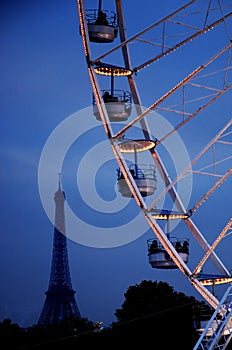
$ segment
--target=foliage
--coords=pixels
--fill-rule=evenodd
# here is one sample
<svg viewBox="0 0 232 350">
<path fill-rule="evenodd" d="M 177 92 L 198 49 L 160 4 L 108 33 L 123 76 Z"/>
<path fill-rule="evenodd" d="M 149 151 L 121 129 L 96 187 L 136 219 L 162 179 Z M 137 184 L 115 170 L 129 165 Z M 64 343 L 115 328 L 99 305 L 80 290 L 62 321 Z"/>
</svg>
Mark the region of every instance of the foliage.
<svg viewBox="0 0 232 350">
<path fill-rule="evenodd" d="M 86 318 L 73 318 L 64 320 L 58 324 L 49 325 L 45 327 L 37 325 L 24 329 L 12 323 L 10 319 L 5 319 L 0 325 L 0 336 L 3 343 L 7 344 L 5 350 L 39 349 L 50 349 L 56 346 L 63 346 L 68 350 L 76 349 L 79 346 L 95 345 L 122 346 L 123 342 L 129 341 L 131 346 L 135 344 L 136 348 L 140 342 L 142 345 L 151 344 L 162 344 L 162 349 L 167 350 L 176 348 L 179 350 L 192 350 L 199 335 L 196 332 L 195 327 L 200 321 L 202 307 L 207 313 L 209 318 L 213 311 L 203 302 L 199 302 L 193 297 L 175 291 L 173 287 L 164 282 L 150 281 L 143 280 L 140 284 L 137 284 L 128 288 L 124 295 L 125 299 L 121 307 L 115 310 L 115 315 L 117 319 L 111 326 L 102 330 L 99 324 L 91 321 Z"/>
<path fill-rule="evenodd" d="M 196 320 L 199 321 L 199 309 L 195 306 L 200 304 L 195 298 L 175 291 L 171 286 L 164 282 L 150 281 L 145 280 L 138 284 L 129 287 L 124 295 L 125 299 L 121 308 L 115 311 L 118 322 L 114 323 L 112 329 L 115 335 L 134 340 L 135 344 L 141 340 L 145 340 L 149 343 L 155 339 L 157 343 L 162 344 L 162 349 L 178 348 L 178 350 L 182 350 L 192 349 L 198 337 L 195 327 Z M 185 342 L 179 342 L 184 336 Z M 196 315 L 196 308 L 198 313 Z"/>
<path fill-rule="evenodd" d="M 58 342 L 64 341 L 80 334 L 87 334 L 92 331 L 96 328 L 94 323 L 86 318 L 78 318 L 74 317 L 76 318 L 65 319 L 59 323 L 46 326 L 35 325 L 31 327 L 26 328 L 22 328 L 17 325 L 12 323 L 11 319 L 5 319 L 0 325 L 0 337 L 2 341 L 5 345 L 5 349 L 24 349 L 29 349 L 29 347 L 33 345 L 33 347 L 46 349 L 46 343 L 49 349 L 50 349 L 51 344 Z"/>
<path fill-rule="evenodd" d="M 124 303 L 122 304 L 122 308 L 115 311 L 115 315 L 120 323 L 121 322 L 129 320 L 147 315 L 164 311 L 178 306 L 182 306 L 186 304 L 193 304 L 197 301 L 195 298 L 186 296 L 182 293 L 178 293 L 174 291 L 173 287 L 164 282 L 156 282 L 148 281 L 144 280 L 138 285 L 133 286 L 129 287 L 127 291 L 124 295 L 125 299 Z"/>
</svg>

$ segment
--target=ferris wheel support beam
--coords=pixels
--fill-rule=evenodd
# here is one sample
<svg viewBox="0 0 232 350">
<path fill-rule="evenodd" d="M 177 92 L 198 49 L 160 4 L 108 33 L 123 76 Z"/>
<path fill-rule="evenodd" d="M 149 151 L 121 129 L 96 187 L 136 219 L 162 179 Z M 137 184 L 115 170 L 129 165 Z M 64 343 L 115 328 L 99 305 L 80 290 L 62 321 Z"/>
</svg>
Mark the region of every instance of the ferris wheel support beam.
<svg viewBox="0 0 232 350">
<path fill-rule="evenodd" d="M 220 242 L 225 236 L 228 231 L 231 227 L 232 223 L 232 218 L 231 218 L 223 229 L 214 242 L 208 250 L 205 255 L 199 263 L 195 269 L 193 273 L 193 275 L 194 275 L 198 274 L 201 270 L 203 266 L 212 253 Z M 227 274 L 230 276 L 230 273 Z"/>
<path fill-rule="evenodd" d="M 197 163 L 197 162 L 210 148 L 210 147 L 214 145 L 223 134 L 232 124 L 232 120 L 230 120 L 217 134 L 206 146 L 191 162 L 178 176 L 173 182 L 169 183 L 169 184 L 165 190 L 156 198 L 150 206 L 149 209 L 152 209 L 171 188 L 175 188 L 174 187 L 178 182 L 181 179 L 189 172 L 191 171 L 193 165 Z"/>
<path fill-rule="evenodd" d="M 136 73 L 147 66 L 157 61 L 163 57 L 174 51 L 182 46 L 196 38 L 205 33 L 217 25 L 223 22 L 223 21 L 231 16 L 232 16 L 232 12 L 225 16 L 206 27 L 200 30 L 196 33 L 179 43 L 163 52 L 157 56 L 154 57 L 137 67 L 136 67 L 132 70 Z"/>
<path fill-rule="evenodd" d="M 132 74 L 128 77 L 128 81 L 133 99 L 137 115 L 139 115 L 142 113 L 141 102 L 137 87 L 135 81 Z M 125 28 L 125 24 L 124 19 L 122 7 L 121 0 L 116 0 L 116 5 L 117 11 L 119 18 L 119 29 L 120 41 L 125 43 L 127 41 L 124 28 Z M 127 44 L 123 44 L 125 45 L 122 45 L 122 51 L 124 62 L 126 68 L 132 70 L 131 65 L 131 63 L 129 51 Z M 142 126 L 145 137 L 146 138 L 151 139 L 151 134 L 148 130 L 148 127 L 146 123 L 142 123 L 141 126 Z M 114 137 L 117 138 L 117 135 Z"/>
<path fill-rule="evenodd" d="M 189 229 L 190 230 L 197 241 L 202 248 L 205 253 L 209 252 L 210 246 L 192 220 L 188 218 L 189 219 L 184 219 L 184 221 Z M 214 264 L 215 266 L 222 275 L 228 275 L 229 277 L 230 273 L 229 272 L 221 261 L 215 253 L 213 250 L 211 254 L 210 253 L 210 258 Z"/>
<path fill-rule="evenodd" d="M 204 298 L 214 309 L 218 309 L 217 308 L 219 304 L 219 301 L 215 298 L 213 294 L 212 294 L 205 288 L 202 285 L 196 278 L 191 278 L 191 282 L 194 287 Z"/>
<path fill-rule="evenodd" d="M 148 108 L 135 118 L 123 128 L 115 135 L 115 138 L 122 136 L 124 133 L 136 123 L 146 116 L 149 112 L 155 108 L 180 88 L 190 81 L 190 80 L 214 61 L 227 50 L 232 47 L 232 42 L 226 45 L 226 46 L 210 59 L 205 63 L 200 66 L 193 71 L 181 81 L 177 84 L 151 105 Z"/>
<path fill-rule="evenodd" d="M 201 112 L 214 102 L 226 92 L 230 89 L 232 88 L 232 84 L 229 84 L 228 86 L 223 89 L 215 96 L 210 100 L 202 106 L 199 108 L 193 113 L 186 118 L 180 123 L 175 127 L 168 133 L 159 140 L 160 142 L 161 143 L 175 132 L 195 117 Z M 176 112 L 177 114 L 177 111 Z"/>
<path fill-rule="evenodd" d="M 232 168 L 230 168 L 221 178 L 221 179 L 217 181 L 207 193 L 194 205 L 189 211 L 191 214 L 197 210 L 209 197 L 209 196 L 213 194 L 218 187 L 232 174 Z"/>
<path fill-rule="evenodd" d="M 90 49 L 88 33 L 87 27 L 85 19 L 85 12 L 83 4 L 83 0 L 77 0 L 77 4 L 79 17 L 80 29 L 80 34 L 81 34 L 84 51 L 85 56 L 87 63 L 88 64 L 89 64 L 90 58 Z"/>
<path fill-rule="evenodd" d="M 133 75 L 129 75 L 131 76 L 128 76 L 128 81 L 133 99 L 137 115 L 140 115 L 142 112 L 141 101 L 135 81 Z M 125 42 L 126 40 L 125 29 L 124 31 L 125 25 L 122 7 L 121 0 L 116 0 L 116 4 L 117 12 L 119 16 L 119 33 L 121 42 Z M 122 46 L 122 51 L 124 62 L 126 68 L 132 70 L 131 65 L 131 63 L 129 51 L 127 44 Z M 144 135 L 146 139 L 151 139 L 152 137 L 147 124 L 144 120 L 140 121 L 140 122 Z M 117 138 L 117 135 L 114 137 Z"/>
<path fill-rule="evenodd" d="M 121 43 L 125 43 L 123 45 L 119 45 L 122 47 L 122 51 L 125 65 L 126 68 L 131 70 L 131 64 L 130 57 L 127 44 L 126 41 L 127 41 L 126 38 L 124 27 L 125 29 L 125 24 L 123 12 L 122 7 L 121 0 L 116 0 L 116 7 L 118 15 L 119 20 L 118 18 L 119 34 Z"/>
</svg>

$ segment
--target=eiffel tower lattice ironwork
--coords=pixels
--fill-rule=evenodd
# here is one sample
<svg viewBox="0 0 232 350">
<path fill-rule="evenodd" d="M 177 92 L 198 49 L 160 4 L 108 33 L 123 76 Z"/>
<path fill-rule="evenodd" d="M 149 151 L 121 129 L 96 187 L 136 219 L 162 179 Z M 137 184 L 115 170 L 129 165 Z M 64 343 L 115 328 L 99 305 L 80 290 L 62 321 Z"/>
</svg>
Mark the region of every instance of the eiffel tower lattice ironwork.
<svg viewBox="0 0 232 350">
<path fill-rule="evenodd" d="M 75 299 L 75 292 L 72 287 L 69 267 L 65 221 L 64 204 L 66 199 L 64 193 L 61 188 L 60 179 L 58 189 L 55 193 L 54 197 L 55 205 L 55 222 L 53 244 L 53 250 L 52 261 L 49 285 L 48 289 L 45 293 L 46 297 L 44 305 L 38 321 L 38 324 L 43 326 L 60 323 L 63 319 L 69 319 L 74 317 L 81 318 L 80 312 Z"/>
</svg>

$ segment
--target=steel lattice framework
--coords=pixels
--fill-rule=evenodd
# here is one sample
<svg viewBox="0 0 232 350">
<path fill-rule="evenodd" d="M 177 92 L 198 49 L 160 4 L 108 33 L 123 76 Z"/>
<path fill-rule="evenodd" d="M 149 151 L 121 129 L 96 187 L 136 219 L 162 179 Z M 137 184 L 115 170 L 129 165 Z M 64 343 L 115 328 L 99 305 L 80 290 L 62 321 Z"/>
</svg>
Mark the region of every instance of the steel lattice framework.
<svg viewBox="0 0 232 350">
<path fill-rule="evenodd" d="M 53 244 L 53 249 L 52 262 L 49 285 L 48 289 L 46 292 L 46 298 L 38 323 L 40 325 L 45 326 L 58 323 L 65 319 L 70 319 L 74 317 L 80 318 L 80 313 L 74 296 L 75 292 L 72 287 L 68 260 L 67 239 L 65 235 L 65 216 L 64 211 L 65 195 L 61 188 L 60 181 L 59 183 L 59 187 L 55 194 L 54 198 L 56 207 L 55 210 L 55 222 Z"/>
<path fill-rule="evenodd" d="M 216 149 L 217 145 L 231 147 L 232 120 L 228 121 L 211 140 L 207 145 L 176 178 L 172 179 L 165 167 L 164 163 L 157 151 L 158 147 L 175 132 L 181 129 L 210 106 L 232 88 L 230 55 L 232 44 L 230 33 L 230 28 L 232 12 L 222 6 L 221 1 L 217 2 L 217 12 L 212 1 L 201 1 L 193 0 L 136 34 L 127 39 L 125 30 L 126 26 L 122 4 L 120 0 L 115 0 L 115 6 L 118 19 L 118 26 L 120 43 L 115 45 L 107 51 L 92 57 L 86 15 L 86 8 L 83 0 L 77 0 L 80 28 L 88 72 L 99 115 L 116 160 L 125 179 L 133 197 L 154 234 L 179 269 L 186 277 L 193 286 L 215 310 L 221 303 L 202 281 L 198 275 L 209 258 L 219 273 L 226 278 L 226 283 L 231 283 L 231 274 L 214 250 L 231 229 L 231 218 L 224 226 L 213 243 L 209 243 L 204 235 L 193 220 L 192 216 L 205 201 L 209 199 L 222 184 L 228 179 L 232 172 L 231 162 L 229 168 L 218 173 L 218 165 L 231 159 L 231 156 L 223 157 L 216 159 Z M 170 89 L 153 102 L 144 111 L 136 81 L 137 74 L 146 68 L 158 62 L 163 58 L 188 45 L 200 37 L 221 26 L 224 28 L 223 46 L 194 69 Z M 165 187 L 164 191 L 158 195 L 150 205 L 146 204 L 129 169 L 123 153 L 119 146 L 119 140 L 134 126 L 140 126 L 145 140 L 152 139 L 148 118 L 151 111 L 161 111 L 170 116 L 174 129 L 161 137 L 157 142 L 155 148 L 150 149 L 152 158 Z M 121 54 L 124 68 L 132 73 L 126 76 L 136 112 L 129 122 L 118 131 L 114 133 L 114 126 L 110 118 L 101 94 L 100 81 L 96 72 L 96 67 L 106 59 L 114 58 L 117 53 Z M 182 219 L 187 228 L 201 248 L 204 255 L 192 270 L 190 269 L 180 256 L 153 215 L 154 209 L 166 193 L 170 196 L 178 211 L 187 215 Z M 190 208 L 186 209 L 176 189 L 176 184 L 190 173 L 214 178 L 214 183 L 200 199 Z M 132 44 L 139 44 L 152 46 L 153 57 L 150 49 L 144 50 L 151 57 L 145 57 L 143 62 L 137 62 L 133 67 L 129 50 Z M 200 160 L 210 149 L 215 156 L 212 164 L 197 169 Z M 217 76 L 214 84 L 211 78 Z M 199 6 L 196 13 L 195 5 Z M 106 47 L 101 44 L 103 51 Z M 227 325 L 231 322 L 229 317 Z M 218 63 L 216 71 L 215 63 Z M 210 17 L 213 12 L 214 16 Z"/>
</svg>

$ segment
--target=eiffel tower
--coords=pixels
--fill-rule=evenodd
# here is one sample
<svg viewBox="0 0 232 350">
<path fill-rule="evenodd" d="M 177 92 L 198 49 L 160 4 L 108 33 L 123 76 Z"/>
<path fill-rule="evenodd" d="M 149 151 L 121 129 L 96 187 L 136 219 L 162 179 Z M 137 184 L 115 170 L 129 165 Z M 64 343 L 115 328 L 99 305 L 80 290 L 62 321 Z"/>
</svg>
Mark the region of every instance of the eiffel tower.
<svg viewBox="0 0 232 350">
<path fill-rule="evenodd" d="M 68 258 L 67 241 L 65 225 L 64 203 L 66 202 L 65 193 L 61 190 L 60 175 L 59 173 L 59 180 L 58 189 L 55 193 L 54 197 L 55 205 L 55 222 L 53 242 L 53 250 L 52 261 L 49 285 L 48 289 L 45 293 L 46 297 L 44 305 L 38 321 L 38 325 L 46 326 L 48 325 L 60 323 L 63 319 L 69 319 L 74 317 L 80 318 L 81 316 L 74 296 L 75 292 L 72 288 Z"/>
</svg>

